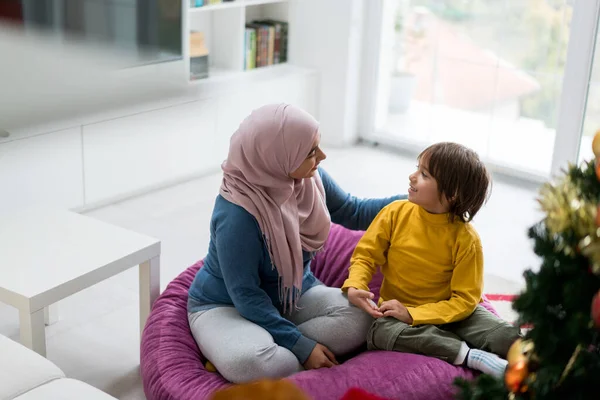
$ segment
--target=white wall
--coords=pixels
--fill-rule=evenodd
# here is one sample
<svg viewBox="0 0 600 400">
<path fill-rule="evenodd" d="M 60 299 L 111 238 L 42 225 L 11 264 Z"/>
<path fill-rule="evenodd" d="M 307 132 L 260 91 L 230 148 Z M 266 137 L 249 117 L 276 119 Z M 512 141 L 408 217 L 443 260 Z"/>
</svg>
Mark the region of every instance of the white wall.
<svg viewBox="0 0 600 400">
<path fill-rule="evenodd" d="M 317 116 L 321 123 L 322 139 L 325 144 L 331 146 L 343 146 L 352 144 L 358 139 L 357 124 L 359 116 L 359 86 L 362 51 L 363 16 L 366 0 L 292 0 L 290 7 L 290 49 L 289 60 L 291 64 L 307 67 L 317 71 L 319 79 L 318 111 Z"/>
<path fill-rule="evenodd" d="M 315 114 L 316 108 L 317 78 L 313 71 L 289 66 L 280 68 L 276 72 L 258 71 L 246 75 L 241 79 L 218 85 L 199 85 L 194 93 L 136 104 L 129 107 L 82 116 L 74 119 L 23 128 L 11 132 L 10 138 L 0 138 L 0 208 L 5 210 L 22 206 L 44 204 L 71 209 L 89 209 L 216 171 L 226 156 L 230 137 L 244 117 L 252 110 L 266 103 L 283 101 L 293 103 Z"/>
</svg>

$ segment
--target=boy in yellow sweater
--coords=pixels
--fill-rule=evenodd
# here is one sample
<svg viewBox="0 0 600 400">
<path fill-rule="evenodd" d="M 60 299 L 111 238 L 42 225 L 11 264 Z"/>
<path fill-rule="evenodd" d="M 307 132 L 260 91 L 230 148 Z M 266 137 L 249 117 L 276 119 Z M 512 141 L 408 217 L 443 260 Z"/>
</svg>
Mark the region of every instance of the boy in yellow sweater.
<svg viewBox="0 0 600 400">
<path fill-rule="evenodd" d="M 408 201 L 396 201 L 384 208 L 373 221 L 353 253 L 349 275 L 342 288 L 348 295 L 350 302 L 376 318 L 369 331 L 367 341 L 369 349 L 407 352 L 432 356 L 456 365 L 464 365 L 498 377 L 503 375 L 507 363 L 504 359 L 510 346 L 520 335 L 519 329 L 495 316 L 480 305 L 483 285 L 483 254 L 480 239 L 470 222 L 485 202 L 490 192 L 490 176 L 477 154 L 464 146 L 453 143 L 438 143 L 427 148 L 418 157 L 418 170 L 409 176 Z M 380 265 L 384 278 L 381 286 L 379 304 L 374 304 L 368 285 Z"/>
</svg>

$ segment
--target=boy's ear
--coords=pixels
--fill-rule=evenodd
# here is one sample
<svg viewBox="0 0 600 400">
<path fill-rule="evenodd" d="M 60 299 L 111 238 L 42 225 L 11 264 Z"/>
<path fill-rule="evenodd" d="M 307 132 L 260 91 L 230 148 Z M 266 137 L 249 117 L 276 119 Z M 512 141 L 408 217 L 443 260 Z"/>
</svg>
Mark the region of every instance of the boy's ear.
<svg viewBox="0 0 600 400">
<path fill-rule="evenodd" d="M 446 201 L 449 205 L 453 205 L 455 202 L 458 196 L 458 194 L 455 194 L 455 195 L 451 197 L 445 196 L 444 197 Z"/>
</svg>

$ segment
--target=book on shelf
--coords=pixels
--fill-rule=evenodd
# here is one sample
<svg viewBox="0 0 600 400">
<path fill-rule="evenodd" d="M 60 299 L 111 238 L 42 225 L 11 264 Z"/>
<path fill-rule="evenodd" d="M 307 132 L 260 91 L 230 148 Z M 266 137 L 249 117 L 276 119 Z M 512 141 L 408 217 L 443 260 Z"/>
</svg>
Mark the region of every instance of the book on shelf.
<svg viewBox="0 0 600 400">
<path fill-rule="evenodd" d="M 246 25 L 245 42 L 245 61 L 244 65 L 245 69 L 252 69 L 287 62 L 288 22 L 266 19 L 268 20 L 256 20 Z M 248 58 L 254 58 L 254 63 L 249 62 Z"/>
<path fill-rule="evenodd" d="M 256 68 L 257 51 L 256 46 L 256 30 L 248 27 L 246 27 L 245 32 L 245 69 L 248 70 Z"/>
<path fill-rule="evenodd" d="M 257 68 L 261 66 L 261 56 L 262 54 L 260 46 L 261 41 L 260 38 L 260 26 L 252 23 L 246 25 L 246 33 L 249 37 L 246 42 L 246 47 L 245 51 L 248 55 L 248 47 L 250 50 L 250 57 L 254 58 L 253 62 L 246 63 L 246 69 L 252 69 Z"/>
<path fill-rule="evenodd" d="M 221 4 L 219 3 L 238 1 L 236 0 L 190 0 L 190 7 L 194 8 L 198 7 L 202 7 L 208 5 Z"/>
</svg>

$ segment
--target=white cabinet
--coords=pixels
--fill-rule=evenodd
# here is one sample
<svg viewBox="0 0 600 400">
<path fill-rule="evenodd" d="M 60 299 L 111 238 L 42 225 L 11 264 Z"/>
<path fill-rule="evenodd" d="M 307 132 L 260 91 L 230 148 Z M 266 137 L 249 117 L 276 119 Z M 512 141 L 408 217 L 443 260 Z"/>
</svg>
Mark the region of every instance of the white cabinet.
<svg viewBox="0 0 600 400">
<path fill-rule="evenodd" d="M 186 95 L 162 104 L 151 110 L 147 107 L 123 108 L 119 117 L 116 111 L 104 115 L 98 113 L 93 121 L 91 116 L 78 127 L 0 143 L 0 208 L 13 207 L 34 204 L 47 204 L 70 209 L 89 209 L 217 171 L 227 155 L 230 138 L 244 118 L 254 109 L 268 103 L 286 102 L 301 107 L 316 116 L 318 76 L 310 70 L 289 66 L 246 74 L 243 79 L 232 81 L 213 92 L 202 91 L 193 99 Z M 21 133 L 34 134 L 30 131 Z"/>
<path fill-rule="evenodd" d="M 46 205 L 69 209 L 80 207 L 84 204 L 83 189 L 81 139 L 80 128 L 73 128 L 20 140 L 16 140 L 0 144 L 0 209 L 8 210 L 18 207 L 37 205 Z"/>
<path fill-rule="evenodd" d="M 83 126 L 83 145 L 86 200 L 86 206 L 111 199 L 122 198 L 194 176 L 218 168 L 218 163 L 213 150 L 213 144 L 216 127 L 216 103 L 212 100 L 191 102 L 162 109 Z"/>
</svg>

